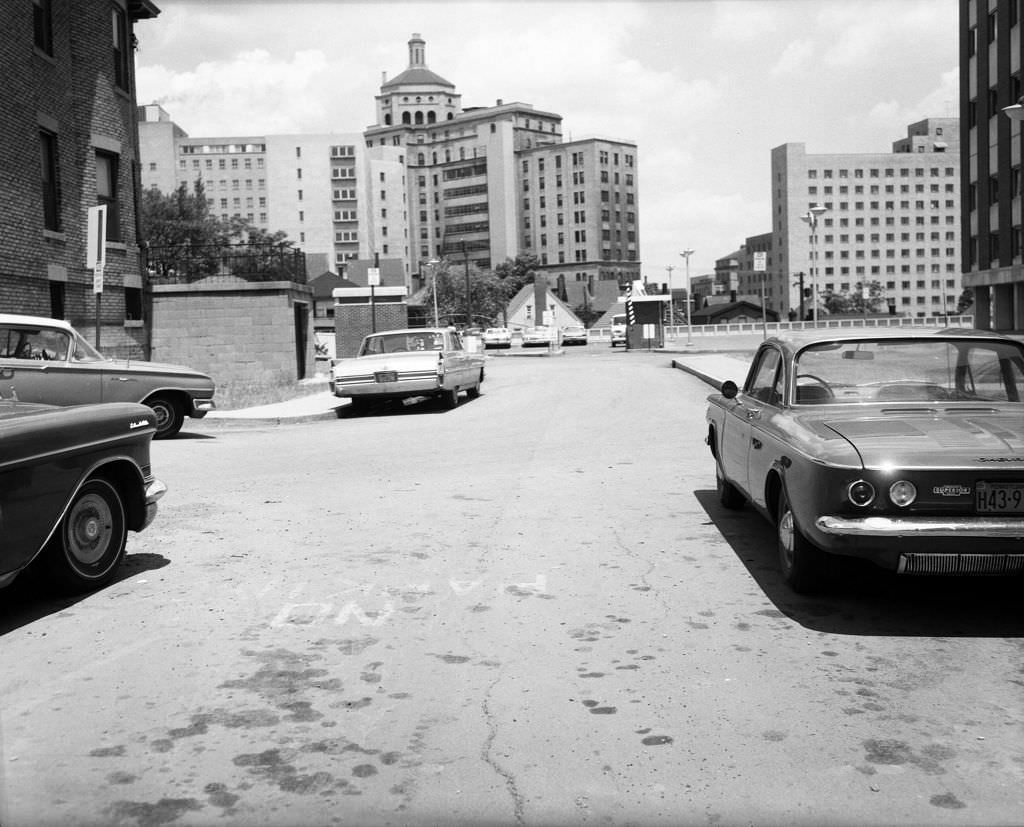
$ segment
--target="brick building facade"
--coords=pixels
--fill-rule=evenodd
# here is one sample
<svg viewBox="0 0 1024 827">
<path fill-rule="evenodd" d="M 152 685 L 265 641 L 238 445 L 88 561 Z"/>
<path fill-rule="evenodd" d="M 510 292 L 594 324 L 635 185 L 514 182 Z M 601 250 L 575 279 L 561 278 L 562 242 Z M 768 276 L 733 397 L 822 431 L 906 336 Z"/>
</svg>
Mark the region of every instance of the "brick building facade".
<svg viewBox="0 0 1024 827">
<path fill-rule="evenodd" d="M 135 110 L 134 25 L 160 14 L 151 0 L 9 0 L 0 32 L 0 73 L 4 79 L 0 141 L 0 226 L 4 235 L 0 251 L 0 311 L 66 318 L 91 337 L 99 308 L 103 347 L 110 354 L 149 351 L 137 221 L 138 142 Z M 101 203 L 107 206 L 106 266 L 100 303 L 94 297 L 92 272 L 86 268 L 87 210 Z"/>
</svg>

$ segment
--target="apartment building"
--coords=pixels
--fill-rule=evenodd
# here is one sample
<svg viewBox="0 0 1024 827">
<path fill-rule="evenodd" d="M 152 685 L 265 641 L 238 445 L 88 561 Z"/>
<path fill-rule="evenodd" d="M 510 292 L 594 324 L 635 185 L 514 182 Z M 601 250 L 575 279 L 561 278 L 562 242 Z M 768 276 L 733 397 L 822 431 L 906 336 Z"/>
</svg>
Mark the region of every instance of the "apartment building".
<svg viewBox="0 0 1024 827">
<path fill-rule="evenodd" d="M 494 106 L 463 108 L 455 85 L 426 67 L 424 40 L 416 33 L 409 41 L 408 69 L 382 84 L 376 98 L 377 122 L 364 132 L 367 148 L 401 147 L 405 150 L 409 212 L 408 255 L 412 272 L 420 271 L 429 260 L 447 257 L 464 258 L 486 269 L 524 252 L 537 256 L 552 285 L 562 279 L 584 282 L 595 279 L 616 279 L 623 284 L 640 277 L 636 162 L 637 149 L 634 143 L 595 138 L 563 143 L 560 115 L 536 109 L 531 104 L 496 102 Z"/>
<path fill-rule="evenodd" d="M 0 249 L 0 311 L 65 318 L 91 334 L 99 317 L 102 347 L 110 352 L 145 352 L 147 339 L 137 232 L 135 174 L 139 159 L 135 112 L 135 69 L 132 47 L 135 24 L 158 17 L 160 10 L 149 0 L 38 0 L 5 6 L 3 29 L 0 33 L 0 71 L 5 79 L 3 115 L 0 119 L 0 162 L 5 197 L 0 200 L 0 225 L 4 230 L 4 242 Z M 86 267 L 86 245 L 89 208 L 106 205 L 106 264 L 101 285 Z M 95 288 L 102 288 L 97 302 Z"/>
<path fill-rule="evenodd" d="M 391 147 L 366 149 L 359 133 L 191 137 L 157 104 L 139 106 L 139 131 L 143 160 L 141 178 L 143 188 L 154 186 L 166 193 L 201 180 L 211 213 L 226 221 L 236 217 L 269 232 L 283 231 L 305 254 L 310 277 L 329 271 L 340 273 L 350 261 L 375 256 L 402 257 L 407 236 L 403 150 Z"/>
<path fill-rule="evenodd" d="M 1022 51 L 1021 0 L 960 0 L 960 113 L 966 132 L 961 148 L 964 200 L 961 228 L 963 241 L 962 264 L 965 286 L 974 290 L 976 319 L 977 326 L 1001 331 L 1024 329 L 1024 235 L 1022 213 L 1022 147 L 1024 143 L 1024 124 L 1019 103 L 1022 91 Z"/>
<path fill-rule="evenodd" d="M 898 315 L 921 317 L 954 313 L 962 292 L 960 230 L 960 155 L 959 118 L 931 118 L 909 125 L 906 136 L 893 142 L 891 153 L 808 154 L 803 143 L 787 143 L 771 150 L 772 237 L 770 246 L 759 240 L 758 246 L 770 251 L 771 262 L 765 290 L 768 306 L 784 317 L 800 308 L 800 276 L 809 289 L 850 294 L 877 281 L 883 301 Z M 822 208 L 813 225 L 808 220 L 811 208 Z"/>
</svg>

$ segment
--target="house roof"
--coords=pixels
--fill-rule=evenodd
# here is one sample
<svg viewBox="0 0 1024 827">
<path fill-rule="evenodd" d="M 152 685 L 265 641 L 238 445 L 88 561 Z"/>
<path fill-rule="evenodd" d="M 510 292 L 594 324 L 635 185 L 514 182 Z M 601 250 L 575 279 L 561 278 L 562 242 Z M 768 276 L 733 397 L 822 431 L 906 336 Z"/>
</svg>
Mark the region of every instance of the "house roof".
<svg viewBox="0 0 1024 827">
<path fill-rule="evenodd" d="M 524 304 L 533 299 L 537 286 L 533 283 L 524 285 L 516 295 L 510 300 L 507 310 L 509 316 L 513 316 Z M 546 294 L 549 301 L 556 304 L 570 316 L 578 322 L 579 320 L 567 303 L 562 301 L 552 290 L 550 286 L 546 286 Z"/>
<path fill-rule="evenodd" d="M 352 282 L 340 275 L 330 271 L 326 271 L 308 282 L 308 286 L 313 290 L 314 299 L 328 299 L 332 298 L 332 291 L 336 288 L 350 288 L 361 286 Z"/>
<path fill-rule="evenodd" d="M 695 323 L 708 323 L 722 317 L 730 317 L 740 310 L 747 310 L 759 317 L 763 314 L 761 305 L 746 301 L 737 301 L 722 304 L 710 305 L 691 312 L 691 321 Z M 777 312 L 769 309 L 765 313 L 770 320 L 777 321 L 778 317 Z"/>
</svg>

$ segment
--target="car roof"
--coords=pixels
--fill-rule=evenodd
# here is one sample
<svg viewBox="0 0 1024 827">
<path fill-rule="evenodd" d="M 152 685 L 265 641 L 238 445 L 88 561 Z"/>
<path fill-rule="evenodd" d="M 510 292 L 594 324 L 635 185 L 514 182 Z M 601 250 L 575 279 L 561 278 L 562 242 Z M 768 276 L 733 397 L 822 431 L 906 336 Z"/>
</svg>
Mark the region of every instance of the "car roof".
<svg viewBox="0 0 1024 827">
<path fill-rule="evenodd" d="M 70 331 L 72 327 L 68 321 L 45 317 L 11 314 L 4 314 L 0 313 L 0 324 L 10 324 L 32 326 L 41 326 L 56 327 Z"/>
<path fill-rule="evenodd" d="M 1017 340 L 993 331 L 968 328 L 915 328 L 897 327 L 875 328 L 858 327 L 838 329 L 834 328 L 806 330 L 782 331 L 766 340 L 775 342 L 787 348 L 798 350 L 815 343 L 826 342 L 852 342 L 864 340 L 893 339 L 927 340 L 937 338 L 966 338 L 1010 342 L 1016 342 Z"/>
</svg>

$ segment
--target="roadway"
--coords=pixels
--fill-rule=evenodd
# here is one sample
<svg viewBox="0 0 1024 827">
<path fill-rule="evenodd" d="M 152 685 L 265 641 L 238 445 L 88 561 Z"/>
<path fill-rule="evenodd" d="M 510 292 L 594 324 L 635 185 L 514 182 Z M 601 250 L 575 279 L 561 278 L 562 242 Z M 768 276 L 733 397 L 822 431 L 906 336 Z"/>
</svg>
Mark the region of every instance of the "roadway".
<svg viewBox="0 0 1024 827">
<path fill-rule="evenodd" d="M 1024 695 L 1021 690 L 1024 626 L 1017 582 L 903 580 L 865 570 L 832 594 L 809 598 L 790 594 L 778 578 L 772 529 L 752 511 L 729 512 L 719 507 L 702 425 L 707 384 L 671 366 L 673 356 L 589 346 L 552 358 L 491 358 L 482 396 L 448 412 L 433 404 L 396 405 L 362 417 L 341 410 L 328 419 L 191 421 L 179 438 L 153 444 L 153 466 L 170 489 L 151 528 L 131 537 L 122 579 L 92 596 L 59 600 L 20 578 L 1 594 L 0 821 L 5 827 L 44 825 L 647 824 L 1012 824 L 1024 815 Z"/>
</svg>

